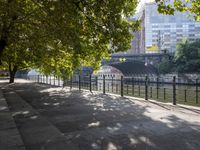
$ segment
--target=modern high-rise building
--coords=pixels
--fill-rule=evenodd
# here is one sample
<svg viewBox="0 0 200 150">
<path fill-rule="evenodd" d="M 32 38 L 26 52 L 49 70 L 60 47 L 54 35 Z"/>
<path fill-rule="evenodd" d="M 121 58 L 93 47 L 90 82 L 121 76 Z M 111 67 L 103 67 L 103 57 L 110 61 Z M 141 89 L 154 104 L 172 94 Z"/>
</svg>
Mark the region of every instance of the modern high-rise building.
<svg viewBox="0 0 200 150">
<path fill-rule="evenodd" d="M 145 52 L 148 53 L 157 52 L 161 52 L 162 50 L 166 50 L 170 52 L 174 52 L 176 48 L 176 45 L 182 41 L 182 40 L 187 39 L 191 42 L 195 41 L 196 39 L 200 39 L 200 22 L 194 21 L 193 18 L 186 13 L 176 12 L 175 15 L 169 15 L 159 14 L 157 10 L 157 6 L 156 3 L 147 3 L 144 8 L 145 18 L 144 17 L 145 27 Z"/>
<path fill-rule="evenodd" d="M 131 44 L 132 44 L 132 48 L 126 52 L 120 53 L 118 54 L 131 54 L 152 53 L 160 53 L 163 51 L 174 52 L 178 43 L 179 43 L 186 39 L 190 42 L 192 42 L 196 40 L 196 39 L 200 39 L 200 22 L 194 21 L 192 17 L 187 13 L 177 12 L 173 15 L 166 15 L 158 13 L 157 8 L 157 6 L 155 2 L 150 2 L 152 3 L 147 3 L 142 6 L 136 15 L 132 18 L 133 20 L 138 19 L 142 20 L 141 21 L 141 30 L 137 32 L 133 33 L 134 37 L 134 38 Z M 168 3 L 173 2 L 173 0 L 172 0 Z"/>
</svg>

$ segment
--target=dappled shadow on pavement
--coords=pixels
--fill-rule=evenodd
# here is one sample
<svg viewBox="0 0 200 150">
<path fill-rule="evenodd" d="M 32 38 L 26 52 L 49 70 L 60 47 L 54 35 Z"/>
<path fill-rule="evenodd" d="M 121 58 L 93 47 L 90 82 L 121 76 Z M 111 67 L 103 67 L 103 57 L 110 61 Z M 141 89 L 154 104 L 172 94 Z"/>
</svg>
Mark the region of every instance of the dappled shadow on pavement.
<svg viewBox="0 0 200 150">
<path fill-rule="evenodd" d="M 136 101 L 113 95 L 106 95 L 74 90 L 64 89 L 47 85 L 31 83 L 17 83 L 9 86 L 14 89 L 17 93 L 19 95 L 38 111 L 42 116 L 46 118 L 64 134 L 68 140 L 70 142 L 76 145 L 81 149 L 85 150 L 94 149 L 102 149 L 109 150 L 122 149 L 126 150 L 137 149 L 167 149 L 165 150 L 174 149 L 198 149 L 200 145 L 199 141 L 200 137 L 200 123 L 199 119 L 200 115 L 196 113 L 179 112 L 173 109 L 167 108 L 167 109 L 157 105 L 143 101 Z"/>
</svg>

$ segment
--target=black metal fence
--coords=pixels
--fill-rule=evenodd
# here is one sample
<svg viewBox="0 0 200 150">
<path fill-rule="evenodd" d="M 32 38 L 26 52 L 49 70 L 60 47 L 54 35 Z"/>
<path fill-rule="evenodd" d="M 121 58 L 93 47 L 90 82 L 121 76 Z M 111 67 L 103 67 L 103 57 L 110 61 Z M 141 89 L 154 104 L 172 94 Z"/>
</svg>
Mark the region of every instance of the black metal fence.
<svg viewBox="0 0 200 150">
<path fill-rule="evenodd" d="M 92 91 L 99 91 L 103 93 L 112 93 L 117 94 L 123 96 L 130 96 L 143 98 L 146 100 L 151 99 L 163 102 L 169 102 L 175 105 L 178 104 L 176 103 L 196 106 L 200 106 L 200 98 L 199 89 L 200 83 L 198 79 L 195 80 L 195 82 L 191 82 L 181 81 L 175 76 L 170 79 L 155 77 L 147 77 L 149 76 L 141 77 L 123 77 L 123 76 L 116 78 L 104 75 L 100 77 L 94 76 L 75 76 L 69 80 L 64 81 L 60 78 L 54 76 L 50 76 L 38 75 L 36 76 L 29 76 L 29 79 L 39 83 L 49 84 L 57 86 L 69 86 L 70 88 L 85 89 Z"/>
</svg>

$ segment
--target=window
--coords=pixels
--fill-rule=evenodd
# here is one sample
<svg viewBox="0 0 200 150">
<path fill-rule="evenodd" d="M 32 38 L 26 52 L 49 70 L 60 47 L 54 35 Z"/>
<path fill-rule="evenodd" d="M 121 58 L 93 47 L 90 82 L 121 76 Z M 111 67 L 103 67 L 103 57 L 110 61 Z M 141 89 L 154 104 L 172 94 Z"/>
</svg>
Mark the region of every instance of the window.
<svg viewBox="0 0 200 150">
<path fill-rule="evenodd" d="M 181 29 L 177 29 L 177 32 L 183 32 L 183 30 Z"/>
<path fill-rule="evenodd" d="M 194 37 L 196 35 L 194 34 L 189 34 L 189 37 Z"/>
<path fill-rule="evenodd" d="M 177 25 L 178 28 L 182 28 L 184 26 L 180 25 Z"/>
</svg>

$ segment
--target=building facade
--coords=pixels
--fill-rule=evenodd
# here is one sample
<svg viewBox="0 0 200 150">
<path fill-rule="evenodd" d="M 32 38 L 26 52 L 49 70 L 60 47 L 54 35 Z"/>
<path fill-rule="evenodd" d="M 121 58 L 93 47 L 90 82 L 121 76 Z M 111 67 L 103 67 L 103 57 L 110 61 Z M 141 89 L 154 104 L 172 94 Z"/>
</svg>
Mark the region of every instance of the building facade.
<svg viewBox="0 0 200 150">
<path fill-rule="evenodd" d="M 116 54 L 123 55 L 123 54 L 130 55 L 136 54 L 151 53 L 162 53 L 163 51 L 167 51 L 171 53 L 175 52 L 177 44 L 187 39 L 189 42 L 193 42 L 197 39 L 200 39 L 200 22 L 194 21 L 192 17 L 187 13 L 177 12 L 173 15 L 169 15 L 159 14 L 157 10 L 157 5 L 155 2 L 147 3 L 141 8 L 141 9 L 132 19 L 132 21 L 139 19 L 141 20 L 141 27 L 140 25 L 141 30 L 132 34 L 134 37 L 131 44 L 132 46 L 133 47 L 126 52 L 118 53 Z M 172 0 L 168 2 L 171 3 L 174 1 Z"/>
<path fill-rule="evenodd" d="M 186 13 L 177 12 L 173 15 L 169 15 L 159 14 L 157 10 L 157 6 L 156 3 L 147 3 L 144 8 L 145 18 L 144 17 L 145 27 L 145 51 L 146 53 L 150 53 L 161 52 L 162 50 L 166 50 L 169 52 L 174 52 L 176 48 L 176 45 L 185 39 L 189 40 L 189 42 L 192 42 L 196 40 L 196 39 L 200 39 L 200 22 L 194 21 L 193 18 Z"/>
</svg>

